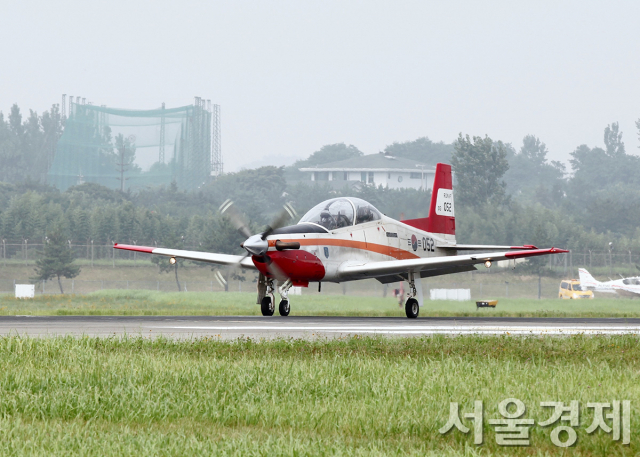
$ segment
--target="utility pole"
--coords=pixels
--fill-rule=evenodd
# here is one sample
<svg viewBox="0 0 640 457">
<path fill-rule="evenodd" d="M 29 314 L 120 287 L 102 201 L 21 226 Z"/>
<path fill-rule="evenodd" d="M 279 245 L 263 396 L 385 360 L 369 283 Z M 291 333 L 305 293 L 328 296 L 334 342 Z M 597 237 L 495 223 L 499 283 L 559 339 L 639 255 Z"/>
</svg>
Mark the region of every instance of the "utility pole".
<svg viewBox="0 0 640 457">
<path fill-rule="evenodd" d="M 126 146 L 123 141 L 122 147 L 119 150 L 120 156 L 120 160 L 121 161 L 117 162 L 118 167 L 118 171 L 120 172 L 120 177 L 119 179 L 121 183 L 120 189 L 124 194 L 125 188 L 125 180 L 124 173 L 129 169 L 125 167 L 129 165 L 125 162 L 125 158 Z"/>
<path fill-rule="evenodd" d="M 162 103 L 161 114 L 160 138 L 159 151 L 159 163 L 165 163 L 165 102 Z"/>
<path fill-rule="evenodd" d="M 613 243 L 611 242 L 609 242 L 609 257 L 610 277 L 612 276 L 612 247 Z"/>
</svg>

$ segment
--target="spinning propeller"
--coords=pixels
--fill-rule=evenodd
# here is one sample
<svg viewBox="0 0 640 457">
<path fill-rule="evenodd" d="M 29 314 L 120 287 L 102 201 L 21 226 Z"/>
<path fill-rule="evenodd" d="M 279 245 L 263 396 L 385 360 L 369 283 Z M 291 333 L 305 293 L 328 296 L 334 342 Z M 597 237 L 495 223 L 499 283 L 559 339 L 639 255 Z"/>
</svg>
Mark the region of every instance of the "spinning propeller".
<svg viewBox="0 0 640 457">
<path fill-rule="evenodd" d="M 266 238 L 275 230 L 283 226 L 297 215 L 293 207 L 288 203 L 285 204 L 282 211 L 268 224 L 266 230 L 258 234 L 252 235 L 248 226 L 236 209 L 233 200 L 227 199 L 219 208 L 220 213 L 227 218 L 240 234 L 248 238 L 240 245 L 245 249 L 246 253 L 236 265 L 238 268 L 242 260 L 250 255 L 258 257 L 265 262 L 268 270 L 272 276 L 282 280 L 289 279 L 287 275 L 275 264 L 267 254 L 268 247 L 268 242 Z M 300 244 L 295 242 L 291 243 L 276 241 L 276 250 L 295 249 L 300 249 Z"/>
</svg>

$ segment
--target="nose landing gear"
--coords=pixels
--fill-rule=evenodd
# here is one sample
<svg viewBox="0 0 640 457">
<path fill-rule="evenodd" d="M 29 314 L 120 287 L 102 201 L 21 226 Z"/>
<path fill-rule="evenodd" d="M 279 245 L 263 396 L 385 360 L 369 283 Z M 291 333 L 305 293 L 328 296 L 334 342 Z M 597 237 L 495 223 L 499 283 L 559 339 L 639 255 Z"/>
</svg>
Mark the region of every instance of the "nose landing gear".
<svg viewBox="0 0 640 457">
<path fill-rule="evenodd" d="M 261 312 L 263 316 L 272 316 L 275 312 L 275 280 L 271 278 L 266 278 L 261 274 L 258 283 L 258 299 L 261 306 Z M 290 312 L 290 303 L 288 299 L 288 292 L 292 285 L 292 280 L 287 280 L 278 290 L 281 297 L 281 300 L 278 307 L 279 314 L 282 316 L 288 316 Z"/>
<path fill-rule="evenodd" d="M 279 289 L 279 292 L 282 299 L 279 305 L 279 314 L 282 316 L 288 316 L 290 312 L 290 303 L 288 299 L 288 291 L 292 286 L 292 282 L 289 278 Z"/>
<path fill-rule="evenodd" d="M 290 305 L 288 300 L 284 299 L 280 301 L 279 308 L 279 314 L 282 316 L 288 316 L 290 312 Z"/>
</svg>

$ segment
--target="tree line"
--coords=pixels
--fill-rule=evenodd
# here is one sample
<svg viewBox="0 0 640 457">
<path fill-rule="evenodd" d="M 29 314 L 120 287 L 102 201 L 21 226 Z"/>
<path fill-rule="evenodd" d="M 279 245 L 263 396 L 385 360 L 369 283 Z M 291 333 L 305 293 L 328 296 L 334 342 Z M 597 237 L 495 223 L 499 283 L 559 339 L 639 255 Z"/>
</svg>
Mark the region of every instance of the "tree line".
<svg viewBox="0 0 640 457">
<path fill-rule="evenodd" d="M 343 143 L 327 145 L 290 167 L 266 167 L 227 174 L 193 192 L 180 191 L 174 183 L 128 192 L 112 190 L 94 183 L 81 184 L 62 192 L 43 183 L 57 140 L 64 131 L 57 105 L 40 115 L 32 111 L 25 119 L 15 104 L 6 117 L 0 112 L 0 237 L 17 244 L 27 240 L 42 242 L 54 225 L 59 226 L 67 240 L 77 244 L 120 242 L 175 247 L 187 246 L 220 252 L 241 253 L 238 236 L 216 210 L 227 197 L 233 199 L 257 232 L 278 213 L 285 202 L 292 203 L 300 215 L 320 201 L 334 196 L 351 195 L 368 200 L 386 214 L 397 219 L 426 216 L 431 193 L 412 190 L 392 190 L 364 185 L 354 188 L 335 189 L 308 181 L 296 168 L 346 159 L 363 154 L 357 147 Z M 579 146 L 570 154 L 569 167 L 548 159 L 548 150 L 542 139 L 527 134 L 519 147 L 486 137 L 461 135 L 452 143 L 434 142 L 426 137 L 387 146 L 383 152 L 425 163 L 447 162 L 453 165 L 456 178 L 455 196 L 458 238 L 460 242 L 553 245 L 574 249 L 605 249 L 612 240 L 619 249 L 640 249 L 640 157 L 627 152 L 617 122 L 604 128 L 604 147 Z"/>
</svg>

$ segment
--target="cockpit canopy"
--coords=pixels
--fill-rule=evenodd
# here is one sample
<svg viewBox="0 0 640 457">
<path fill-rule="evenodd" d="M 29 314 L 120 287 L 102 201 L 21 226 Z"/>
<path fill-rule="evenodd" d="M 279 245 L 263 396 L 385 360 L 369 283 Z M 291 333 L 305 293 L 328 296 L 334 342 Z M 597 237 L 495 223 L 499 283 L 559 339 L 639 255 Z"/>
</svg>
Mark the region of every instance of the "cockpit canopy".
<svg viewBox="0 0 640 457">
<path fill-rule="evenodd" d="M 341 197 L 325 201 L 315 206 L 311 209 L 300 219 L 299 223 L 312 223 L 320 225 L 328 230 L 332 230 L 345 227 L 361 224 L 381 219 L 381 214 L 374 206 L 363 200 L 358 198 L 350 198 Z"/>
</svg>

